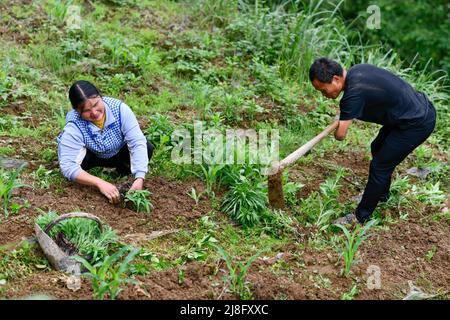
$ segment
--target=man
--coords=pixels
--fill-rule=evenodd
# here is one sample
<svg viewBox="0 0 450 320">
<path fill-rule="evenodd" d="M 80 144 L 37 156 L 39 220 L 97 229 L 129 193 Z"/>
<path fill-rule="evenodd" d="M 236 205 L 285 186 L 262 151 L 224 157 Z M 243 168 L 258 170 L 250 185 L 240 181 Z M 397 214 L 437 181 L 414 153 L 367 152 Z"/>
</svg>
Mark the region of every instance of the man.
<svg viewBox="0 0 450 320">
<path fill-rule="evenodd" d="M 314 88 L 322 92 L 325 97 L 335 99 L 344 91 L 340 104 L 339 124 L 334 136 L 338 140 L 343 140 L 353 119 L 376 123 L 382 125 L 380 132 L 371 144 L 372 160 L 370 164 L 368 181 L 361 200 L 355 212 L 338 219 L 337 223 L 352 223 L 356 219 L 361 223 L 367 222 L 379 201 L 388 201 L 392 173 L 397 165 L 403 161 L 413 150 L 427 139 L 434 129 L 436 121 L 436 111 L 433 105 L 423 93 L 415 91 L 411 85 L 389 71 L 367 64 L 354 65 L 347 71 L 336 62 L 327 58 L 318 58 L 310 67 L 309 76 Z"/>
</svg>

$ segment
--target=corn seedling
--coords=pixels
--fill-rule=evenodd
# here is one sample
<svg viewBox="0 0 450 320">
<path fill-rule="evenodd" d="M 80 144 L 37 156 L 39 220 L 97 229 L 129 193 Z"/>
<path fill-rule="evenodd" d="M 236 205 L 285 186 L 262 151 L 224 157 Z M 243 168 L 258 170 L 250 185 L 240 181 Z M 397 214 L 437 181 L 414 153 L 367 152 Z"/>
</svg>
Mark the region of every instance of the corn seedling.
<svg viewBox="0 0 450 320">
<path fill-rule="evenodd" d="M 123 289 L 121 286 L 127 283 L 136 283 L 136 281 L 127 277 L 131 267 L 130 263 L 140 251 L 140 249 L 127 247 L 123 247 L 111 256 L 106 256 L 104 260 L 98 262 L 93 265 L 83 258 L 78 256 L 74 257 L 74 259 L 82 263 L 84 267 L 89 271 L 82 274 L 91 279 L 94 294 L 93 298 L 103 300 L 107 294 L 111 300 L 115 300 Z M 130 251 L 120 264 L 119 261 L 127 251 Z"/>
<path fill-rule="evenodd" d="M 0 196 L 2 200 L 3 204 L 4 214 L 6 218 L 9 216 L 9 208 L 13 190 L 17 188 L 27 186 L 24 184 L 20 184 L 17 179 L 23 167 L 22 167 L 10 172 L 5 171 L 2 169 L 0 169 Z"/>
<path fill-rule="evenodd" d="M 199 177 L 204 179 L 206 185 L 206 189 L 205 192 L 208 196 L 213 197 L 215 196 L 214 191 L 214 189 L 215 185 L 220 183 L 219 175 L 219 171 L 225 166 L 223 165 L 205 165 L 201 164 L 200 167 L 202 171 L 202 176 L 197 173 L 192 171 L 192 173 L 193 173 Z"/>
<path fill-rule="evenodd" d="M 344 242 L 345 246 L 342 251 L 343 257 L 344 257 L 345 267 L 342 273 L 346 276 L 348 276 L 351 268 L 354 262 L 354 259 L 358 249 L 362 242 L 368 237 L 367 232 L 371 227 L 377 223 L 377 220 L 373 219 L 367 223 L 362 227 L 358 224 L 354 231 L 352 233 L 344 226 L 339 224 L 335 226 L 340 228 L 344 233 L 346 238 Z"/>
<path fill-rule="evenodd" d="M 125 203 L 130 202 L 133 204 L 134 208 L 137 212 L 145 211 L 146 213 L 150 213 L 153 208 L 153 206 L 149 198 L 151 194 L 151 192 L 147 190 L 131 190 L 126 193 L 125 198 Z"/>
<path fill-rule="evenodd" d="M 245 300 L 249 300 L 253 297 L 250 289 L 249 284 L 246 280 L 247 273 L 249 268 L 254 261 L 265 251 L 264 249 L 259 251 L 244 262 L 238 261 L 233 261 L 233 259 L 222 247 L 216 246 L 218 252 L 225 262 L 228 269 L 229 273 L 225 280 L 226 283 L 229 289 L 232 293 L 237 295 L 240 299 Z"/>
<path fill-rule="evenodd" d="M 195 202 L 197 206 L 199 202 L 203 194 L 204 193 L 197 193 L 196 189 L 193 187 L 192 187 L 190 192 L 187 193 Z"/>
</svg>

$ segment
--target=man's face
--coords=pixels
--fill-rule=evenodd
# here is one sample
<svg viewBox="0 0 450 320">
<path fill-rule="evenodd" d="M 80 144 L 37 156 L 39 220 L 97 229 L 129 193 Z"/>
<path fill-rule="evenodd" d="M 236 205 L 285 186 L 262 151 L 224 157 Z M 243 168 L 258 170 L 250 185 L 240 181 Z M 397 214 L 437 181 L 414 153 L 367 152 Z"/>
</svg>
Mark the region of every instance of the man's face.
<svg viewBox="0 0 450 320">
<path fill-rule="evenodd" d="M 343 81 L 342 77 L 337 76 L 333 76 L 332 82 L 330 83 L 325 83 L 318 81 L 320 80 L 314 79 L 312 82 L 312 84 L 316 90 L 320 91 L 326 98 L 332 99 L 336 99 L 339 95 L 342 90 L 343 86 Z"/>
<path fill-rule="evenodd" d="M 87 100 L 80 106 L 79 105 L 78 111 L 80 114 L 82 119 L 92 122 L 95 121 L 100 121 L 103 117 L 105 110 L 104 104 L 101 98 L 102 97 L 94 97 L 96 98 L 91 98 Z"/>
</svg>

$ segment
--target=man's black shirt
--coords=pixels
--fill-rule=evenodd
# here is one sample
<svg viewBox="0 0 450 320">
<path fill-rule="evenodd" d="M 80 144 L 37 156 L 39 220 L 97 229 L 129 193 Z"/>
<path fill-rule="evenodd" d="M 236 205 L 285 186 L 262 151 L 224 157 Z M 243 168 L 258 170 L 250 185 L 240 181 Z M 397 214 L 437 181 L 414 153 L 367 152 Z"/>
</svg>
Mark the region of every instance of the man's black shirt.
<svg viewBox="0 0 450 320">
<path fill-rule="evenodd" d="M 425 94 L 415 91 L 413 87 L 399 77 L 388 71 L 368 64 L 358 64 L 350 68 L 347 73 L 344 88 L 344 94 L 340 102 L 340 120 L 350 120 L 355 118 L 364 121 L 377 123 L 383 125 L 394 126 L 401 128 L 408 128 L 422 122 L 426 117 L 428 110 L 428 100 Z"/>
</svg>

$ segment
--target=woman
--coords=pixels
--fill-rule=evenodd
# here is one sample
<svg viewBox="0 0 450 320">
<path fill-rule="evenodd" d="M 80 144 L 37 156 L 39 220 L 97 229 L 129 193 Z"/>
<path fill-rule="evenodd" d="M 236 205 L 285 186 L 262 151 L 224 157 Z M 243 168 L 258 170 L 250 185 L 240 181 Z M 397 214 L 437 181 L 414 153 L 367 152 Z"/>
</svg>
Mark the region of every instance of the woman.
<svg viewBox="0 0 450 320">
<path fill-rule="evenodd" d="M 76 81 L 69 90 L 69 98 L 73 108 L 67 115 L 64 129 L 58 137 L 58 155 L 60 167 L 64 176 L 70 180 L 85 185 L 97 187 L 102 194 L 106 196 L 111 203 L 118 203 L 120 199 L 119 191 L 116 186 L 86 172 L 89 168 L 98 167 L 115 167 L 118 173 L 122 175 L 132 174 L 135 178 L 130 190 L 142 190 L 145 176 L 148 171 L 148 163 L 153 151 L 153 145 L 147 141 L 140 128 L 136 118 L 130 107 L 121 101 L 110 97 L 102 97 L 98 89 L 88 81 Z"/>
</svg>

